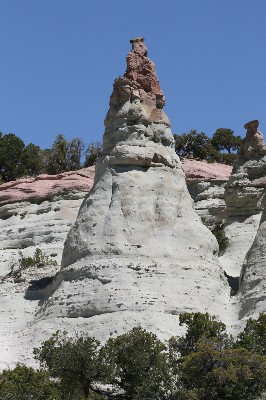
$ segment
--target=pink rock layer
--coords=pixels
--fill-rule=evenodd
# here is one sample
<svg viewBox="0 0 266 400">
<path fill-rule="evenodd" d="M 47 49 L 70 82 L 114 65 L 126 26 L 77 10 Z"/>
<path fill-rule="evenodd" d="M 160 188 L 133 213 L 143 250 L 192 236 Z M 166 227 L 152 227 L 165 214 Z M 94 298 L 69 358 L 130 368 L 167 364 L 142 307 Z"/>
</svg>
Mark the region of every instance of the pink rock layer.
<svg viewBox="0 0 266 400">
<path fill-rule="evenodd" d="M 182 159 L 182 165 L 187 179 L 195 178 L 204 179 L 214 179 L 221 180 L 228 179 L 232 172 L 232 166 L 227 165 L 218 163 L 209 163 L 202 161 L 198 161 L 191 159 Z"/>
<path fill-rule="evenodd" d="M 89 192 L 93 184 L 95 171 L 95 167 L 89 167 L 77 171 L 65 172 L 58 175 L 41 175 L 34 178 L 29 178 L 21 179 L 0 185 L 0 205 L 6 204 L 19 201 L 25 201 L 35 199 L 44 200 L 58 194 L 63 193 L 75 192 L 80 191 Z M 184 159 L 182 163 L 187 179 L 197 178 L 202 179 L 227 179 L 230 175 L 232 170 L 231 166 L 216 163 L 210 164 L 200 161 Z"/>
<path fill-rule="evenodd" d="M 25 201 L 33 199 L 46 199 L 51 197 L 54 195 L 66 192 L 89 191 L 93 184 L 95 167 L 90 167 L 75 171 L 66 172 L 56 175 L 42 175 L 32 178 L 21 179 L 0 185 L 0 205 L 20 201 Z"/>
</svg>

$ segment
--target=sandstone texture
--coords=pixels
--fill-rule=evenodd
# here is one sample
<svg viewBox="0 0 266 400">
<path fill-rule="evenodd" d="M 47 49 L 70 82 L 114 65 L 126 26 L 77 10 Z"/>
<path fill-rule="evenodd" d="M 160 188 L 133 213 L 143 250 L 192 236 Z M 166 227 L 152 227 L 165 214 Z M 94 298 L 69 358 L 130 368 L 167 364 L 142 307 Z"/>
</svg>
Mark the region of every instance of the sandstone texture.
<svg viewBox="0 0 266 400">
<path fill-rule="evenodd" d="M 244 319 L 250 316 L 257 317 L 258 313 L 266 310 L 266 299 L 265 294 L 266 276 L 265 269 L 266 265 L 265 252 L 265 214 L 266 162 L 266 147 L 264 143 L 263 136 L 258 130 L 259 121 L 255 120 L 248 123 L 244 126 L 247 131 L 246 136 L 241 147 L 230 178 L 225 188 L 225 199 L 228 217 L 226 221 L 225 232 L 229 239 L 229 246 L 224 255 L 220 259 L 222 266 L 227 273 L 232 276 L 240 276 L 240 289 L 238 295 L 238 299 L 240 307 L 239 314 L 239 319 Z"/>
<path fill-rule="evenodd" d="M 76 192 L 87 191 L 92 187 L 94 179 L 94 166 L 76 171 L 65 172 L 58 175 L 40 175 L 34 178 L 21 179 L 0 185 L 0 206 L 14 202 L 29 201 L 34 201 L 35 198 L 39 202 L 51 198 L 55 195 L 66 192 Z"/>
<path fill-rule="evenodd" d="M 169 121 L 163 110 L 165 99 L 160 88 L 154 65 L 147 57 L 147 50 L 142 38 L 132 40 L 132 49 L 127 58 L 127 70 L 124 76 L 116 79 L 110 101 L 110 107 L 105 120 L 105 130 L 103 144 L 103 153 L 97 162 L 94 186 L 80 208 L 77 219 L 70 230 L 64 247 L 61 270 L 53 281 L 48 298 L 42 301 L 33 329 L 42 330 L 46 327 L 50 331 L 51 326 L 73 329 L 74 325 L 104 341 L 113 334 L 121 334 L 137 324 L 155 332 L 165 339 L 178 332 L 178 313 L 185 311 L 208 311 L 213 314 L 221 311 L 228 315 L 227 309 L 230 291 L 218 261 L 218 245 L 213 235 L 202 223 L 193 207 L 193 202 L 188 192 L 182 165 L 174 150 L 174 141 Z"/>
<path fill-rule="evenodd" d="M 264 210 L 261 218 L 259 227 L 254 240 L 248 252 L 247 253 L 242 267 L 240 279 L 240 290 L 239 294 L 241 301 L 241 308 L 239 314 L 239 318 L 250 317 L 254 318 L 258 317 L 259 313 L 266 311 L 266 206 L 266 201 L 265 197 L 263 202 Z"/>
<path fill-rule="evenodd" d="M 208 312 L 221 318 L 233 332 L 242 327 L 246 318 L 257 315 L 266 308 L 265 291 L 265 232 L 266 228 L 265 193 L 265 146 L 256 120 L 246 124 L 247 134 L 234 167 L 185 159 L 181 163 L 174 150 L 174 141 L 169 120 L 163 110 L 165 98 L 159 84 L 154 64 L 147 56 L 147 50 L 143 38 L 131 40 L 132 48 L 127 57 L 127 68 L 124 76 L 115 80 L 105 124 L 102 153 L 95 167 L 53 176 L 44 176 L 13 182 L 0 186 L 0 284 L 1 290 L 0 313 L 0 369 L 14 366 L 19 361 L 34 365 L 32 350 L 59 329 L 68 331 L 71 336 L 80 333 L 94 336 L 103 342 L 109 338 L 126 332 L 136 325 L 156 333 L 161 340 L 183 333 L 178 324 L 180 313 L 186 311 Z M 44 265 L 18 271 L 19 249 L 26 256 L 33 256 L 36 247 L 58 262 L 58 266 Z M 229 239 L 229 246 L 224 254 L 218 258 L 218 243 L 202 221 L 209 224 L 225 220 L 225 231 Z M 240 282 L 239 292 L 230 298 L 230 283 Z"/>
<path fill-rule="evenodd" d="M 238 157 L 234 165 L 232 173 L 225 190 L 225 199 L 229 216 L 241 216 L 245 215 L 249 216 L 258 213 L 262 211 L 261 203 L 265 186 L 266 166 L 266 147 L 263 140 L 263 136 L 258 130 L 259 121 L 255 120 L 248 123 L 244 126 L 247 131 L 246 136 L 239 151 Z"/>
</svg>

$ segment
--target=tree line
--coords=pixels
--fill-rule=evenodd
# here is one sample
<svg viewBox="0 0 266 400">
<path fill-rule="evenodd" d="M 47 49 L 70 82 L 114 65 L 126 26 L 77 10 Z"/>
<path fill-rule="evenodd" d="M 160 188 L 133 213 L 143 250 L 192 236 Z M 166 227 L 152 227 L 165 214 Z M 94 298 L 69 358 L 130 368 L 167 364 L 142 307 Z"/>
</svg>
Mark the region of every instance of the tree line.
<svg viewBox="0 0 266 400">
<path fill-rule="evenodd" d="M 63 134 L 59 134 L 56 138 L 51 148 L 47 149 L 42 149 L 38 146 L 32 143 L 26 145 L 19 137 L 12 133 L 4 134 L 0 132 L 0 182 L 8 182 L 24 176 L 36 176 L 43 173 L 50 174 L 56 174 L 94 165 L 102 149 L 101 142 L 92 143 L 86 147 L 82 138 L 75 137 L 71 140 L 67 140 Z M 198 159 L 204 159 L 210 162 L 219 162 L 232 165 L 236 157 L 235 151 L 239 148 L 242 140 L 240 136 L 235 136 L 231 129 L 223 128 L 218 128 L 211 139 L 205 133 L 192 130 L 188 133 L 184 133 L 180 135 L 174 135 L 176 153 L 181 157 L 190 157 Z"/>
<path fill-rule="evenodd" d="M 63 134 L 59 134 L 56 138 L 51 148 L 47 149 L 42 149 L 38 146 L 32 143 L 26 145 L 19 137 L 12 133 L 4 134 L 0 132 L 0 181 L 5 182 L 11 181 L 24 176 L 36 176 L 40 174 L 56 174 L 68 171 L 77 170 L 84 167 L 94 165 L 101 149 L 101 143 L 91 143 L 86 149 L 83 139 L 76 137 L 71 140 L 67 140 Z M 83 157 L 85 160 L 82 162 Z"/>
<path fill-rule="evenodd" d="M 248 319 L 243 331 L 234 339 L 227 331 L 225 324 L 207 313 L 182 313 L 178 322 L 186 327 L 186 332 L 183 336 L 171 338 L 166 344 L 161 342 L 156 335 L 138 327 L 115 338 L 110 338 L 103 347 L 95 338 L 78 336 L 70 339 L 66 332 L 57 332 L 49 339 L 43 342 L 41 347 L 34 349 L 35 358 L 41 365 L 37 371 L 25 365 L 17 365 L 15 369 L 4 371 L 0 379 L 0 400 L 81 400 L 85 399 L 98 400 L 118 399 L 129 400 L 254 400 L 266 390 L 266 314 L 262 314 L 256 319 Z"/>
</svg>

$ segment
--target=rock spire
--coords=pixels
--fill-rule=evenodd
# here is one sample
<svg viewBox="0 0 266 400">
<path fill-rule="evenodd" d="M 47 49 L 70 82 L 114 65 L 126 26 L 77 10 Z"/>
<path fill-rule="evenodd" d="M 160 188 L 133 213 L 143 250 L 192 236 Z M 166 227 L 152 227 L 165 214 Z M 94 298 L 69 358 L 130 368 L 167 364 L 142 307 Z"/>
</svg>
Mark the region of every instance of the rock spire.
<svg viewBox="0 0 266 400">
<path fill-rule="evenodd" d="M 57 289 L 43 305 L 42 318 L 58 326 L 58 322 L 66 324 L 80 317 L 87 331 L 101 339 L 105 339 L 115 330 L 118 334 L 136 325 L 140 325 L 154 331 L 165 338 L 177 332 L 178 313 L 189 310 L 214 312 L 216 302 L 221 303 L 223 297 L 229 295 L 217 258 L 218 246 L 216 239 L 202 223 L 193 208 L 193 202 L 188 192 L 181 163 L 174 149 L 174 141 L 169 121 L 163 110 L 165 99 L 157 78 L 154 64 L 147 56 L 147 51 L 143 38 L 131 40 L 132 48 L 127 57 L 127 69 L 123 77 L 119 77 L 115 80 L 109 108 L 105 121 L 105 129 L 102 154 L 97 161 L 94 185 L 90 193 L 84 200 L 75 223 L 72 227 L 66 240 L 62 260 L 62 267 L 57 279 Z"/>
<path fill-rule="evenodd" d="M 261 212 L 262 208 L 261 206 L 262 196 L 264 189 L 264 182 L 266 174 L 266 145 L 265 145 L 262 133 L 258 131 L 259 121 L 256 119 L 245 124 L 243 128 L 247 129 L 246 135 L 239 150 L 237 159 L 233 167 L 232 174 L 226 186 L 225 195 L 225 199 L 229 216 L 235 216 L 252 215 Z"/>
</svg>

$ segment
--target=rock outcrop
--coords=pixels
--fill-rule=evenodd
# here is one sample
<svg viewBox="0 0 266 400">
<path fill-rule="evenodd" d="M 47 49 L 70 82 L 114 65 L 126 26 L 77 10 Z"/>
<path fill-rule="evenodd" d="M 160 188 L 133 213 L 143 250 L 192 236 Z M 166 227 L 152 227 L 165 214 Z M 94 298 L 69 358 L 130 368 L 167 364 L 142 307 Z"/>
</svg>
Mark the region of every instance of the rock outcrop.
<svg viewBox="0 0 266 400">
<path fill-rule="evenodd" d="M 194 202 L 194 206 L 195 210 L 207 226 L 211 226 L 216 223 L 219 223 L 227 217 L 226 208 L 224 197 L 225 186 L 232 171 L 232 167 L 228 165 L 216 163 L 210 163 L 188 159 L 183 159 L 182 164 L 186 177 L 186 181 L 189 192 Z"/>
<path fill-rule="evenodd" d="M 0 185 L 0 261 L 1 265 L 0 272 L 0 278 L 4 276 L 10 271 L 10 267 L 19 257 L 18 251 L 22 249 L 25 256 L 33 256 L 34 250 L 37 246 L 46 254 L 54 253 L 58 263 L 60 264 L 61 260 L 64 242 L 71 226 L 75 220 L 80 206 L 85 196 L 92 186 L 94 178 L 94 167 L 78 170 L 80 171 L 67 172 L 57 175 L 41 175 L 35 178 L 22 179 L 4 184 Z"/>
<path fill-rule="evenodd" d="M 246 136 L 240 148 L 238 156 L 233 168 L 232 174 L 226 186 L 225 195 L 225 199 L 229 216 L 249 216 L 262 212 L 261 202 L 263 195 L 266 172 L 266 146 L 263 140 L 263 136 L 258 130 L 259 121 L 255 120 L 250 122 L 249 122 L 244 126 L 247 131 Z"/>
<path fill-rule="evenodd" d="M 254 240 L 246 256 L 242 267 L 240 279 L 240 289 L 239 294 L 241 306 L 239 314 L 239 318 L 248 318 L 246 317 L 258 318 L 260 311 L 265 313 L 266 307 L 266 197 L 265 195 L 262 204 L 265 207 L 261 218 L 259 227 Z"/>
<path fill-rule="evenodd" d="M 57 183 L 39 200 L 34 185 L 45 180 L 11 184 L 6 193 L 2 192 L 2 201 L 6 203 L 0 209 L 2 213 L 3 241 L 2 256 L 7 257 L 4 248 L 12 252 L 22 248 L 26 255 L 33 255 L 34 248 L 39 247 L 48 255 L 54 254 L 59 259 L 68 229 L 75 219 L 78 206 L 82 203 L 76 221 L 70 230 L 64 247 L 61 270 L 53 277 L 57 269 L 46 266 L 42 269 L 24 271 L 19 284 L 7 278 L 1 285 L 1 301 L 0 350 L 2 357 L 0 367 L 12 366 L 18 361 L 33 364 L 31 349 L 37 346 L 58 329 L 66 330 L 71 334 L 84 332 L 104 341 L 111 335 L 121 334 L 138 325 L 156 333 L 163 340 L 180 333 L 178 314 L 185 311 L 200 311 L 218 315 L 230 325 L 235 316 L 229 297 L 230 291 L 217 257 L 218 246 L 215 238 L 203 224 L 193 208 L 193 202 L 187 190 L 183 168 L 174 150 L 174 142 L 169 120 L 163 110 L 165 99 L 157 78 L 154 64 L 149 60 L 143 38 L 132 40 L 132 49 L 127 58 L 127 70 L 124 76 L 115 80 L 105 124 L 103 153 L 97 162 L 95 180 L 91 192 L 82 200 L 88 188 L 81 187 L 73 192 L 68 190 L 55 193 L 64 186 Z M 183 164 L 189 178 L 198 180 L 204 176 L 204 191 L 197 180 L 192 191 L 198 196 L 205 191 L 214 200 L 222 201 L 222 192 L 214 182 L 210 184 L 206 181 L 211 177 L 215 181 L 223 181 L 227 177 L 216 173 L 217 164 L 210 173 L 211 166 L 189 167 Z"/>
<path fill-rule="evenodd" d="M 90 167 L 88 168 L 84 168 L 77 171 L 64 172 L 57 175 L 48 175 L 44 174 L 31 178 L 20 179 L 0 185 L 0 206 L 17 202 L 27 201 L 39 203 L 42 201 L 51 199 L 55 195 L 73 192 L 85 192 L 89 191 L 93 184 L 94 178 L 94 167 Z"/>
<path fill-rule="evenodd" d="M 94 186 L 82 205 L 75 223 L 71 229 L 65 244 L 62 260 L 62 269 L 57 278 L 57 289 L 42 306 L 40 317 L 43 325 L 73 324 L 73 319 L 80 321 L 91 334 L 106 340 L 112 332 L 120 333 L 140 324 L 165 338 L 177 331 L 178 314 L 183 311 L 208 311 L 217 313 L 217 304 L 224 304 L 229 296 L 229 291 L 217 258 L 218 245 L 213 235 L 203 224 L 193 208 L 193 202 L 188 192 L 181 163 L 174 150 L 174 141 L 169 121 L 163 110 L 165 100 L 156 75 L 154 65 L 147 57 L 147 52 L 143 38 L 131 40 L 132 49 L 127 58 L 127 70 L 124 76 L 115 80 L 113 92 L 110 99 L 110 107 L 105 120 L 105 130 L 102 156 L 97 160 Z"/>
<path fill-rule="evenodd" d="M 240 276 L 240 287 L 238 298 L 240 305 L 239 319 L 241 319 L 251 315 L 255 316 L 266 308 L 266 298 L 264 294 L 266 285 L 266 280 L 265 269 L 266 263 L 264 247 L 265 241 L 265 199 L 266 177 L 266 147 L 262 135 L 258 130 L 259 121 L 255 120 L 247 123 L 244 127 L 247 131 L 246 136 L 240 149 L 232 173 L 225 188 L 225 199 L 228 215 L 226 222 L 225 232 L 229 239 L 229 246 L 223 257 L 221 257 L 221 262 L 226 272 L 232 276 Z"/>
</svg>

